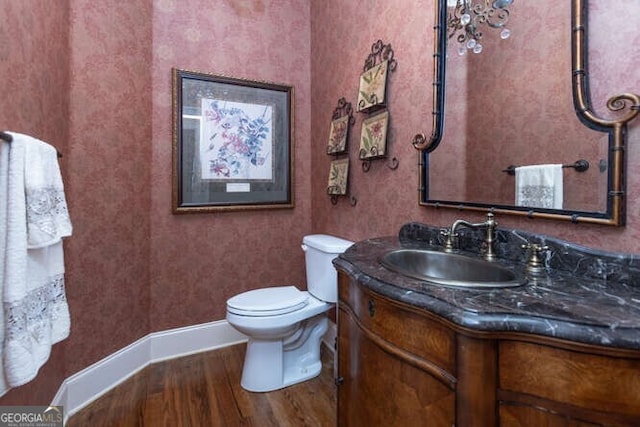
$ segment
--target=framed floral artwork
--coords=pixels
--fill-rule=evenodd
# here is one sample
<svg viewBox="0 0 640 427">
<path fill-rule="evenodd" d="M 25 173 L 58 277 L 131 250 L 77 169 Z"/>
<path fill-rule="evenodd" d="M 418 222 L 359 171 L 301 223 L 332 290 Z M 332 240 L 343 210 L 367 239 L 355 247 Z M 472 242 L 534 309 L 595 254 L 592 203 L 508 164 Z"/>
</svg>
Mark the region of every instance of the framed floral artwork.
<svg viewBox="0 0 640 427">
<path fill-rule="evenodd" d="M 362 125 L 360 143 L 359 158 L 362 160 L 384 157 L 386 153 L 386 145 L 389 114 L 387 110 L 382 112 L 368 118 L 363 121 Z"/>
<path fill-rule="evenodd" d="M 360 77 L 357 106 L 357 111 L 362 112 L 384 107 L 385 103 L 388 69 L 388 61 L 386 60 L 362 73 Z"/>
<path fill-rule="evenodd" d="M 349 116 L 344 116 L 332 121 L 331 124 L 327 154 L 337 154 L 345 152 L 346 148 L 349 126 Z"/>
<path fill-rule="evenodd" d="M 207 212 L 211 211 L 279 208 L 293 208 L 292 182 L 293 88 L 286 85 L 220 76 L 177 69 L 173 69 L 173 213 Z"/>
<path fill-rule="evenodd" d="M 330 195 L 347 195 L 347 190 L 348 176 L 349 158 L 344 159 L 331 161 L 327 193 Z"/>
</svg>

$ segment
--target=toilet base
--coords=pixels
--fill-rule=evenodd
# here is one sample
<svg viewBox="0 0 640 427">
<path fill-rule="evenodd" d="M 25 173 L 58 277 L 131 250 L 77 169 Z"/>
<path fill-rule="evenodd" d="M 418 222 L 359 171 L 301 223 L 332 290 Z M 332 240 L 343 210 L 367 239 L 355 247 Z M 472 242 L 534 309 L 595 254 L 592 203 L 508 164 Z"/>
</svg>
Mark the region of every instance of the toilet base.
<svg viewBox="0 0 640 427">
<path fill-rule="evenodd" d="M 322 363 L 320 359 L 320 346 L 324 335 L 328 328 L 328 319 L 324 313 L 301 322 L 300 328 L 293 334 L 285 339 L 275 340 L 262 340 L 250 338 L 247 345 L 241 382 L 241 386 L 248 391 L 257 392 L 265 392 L 279 389 L 311 379 L 319 375 L 322 369 Z"/>
</svg>

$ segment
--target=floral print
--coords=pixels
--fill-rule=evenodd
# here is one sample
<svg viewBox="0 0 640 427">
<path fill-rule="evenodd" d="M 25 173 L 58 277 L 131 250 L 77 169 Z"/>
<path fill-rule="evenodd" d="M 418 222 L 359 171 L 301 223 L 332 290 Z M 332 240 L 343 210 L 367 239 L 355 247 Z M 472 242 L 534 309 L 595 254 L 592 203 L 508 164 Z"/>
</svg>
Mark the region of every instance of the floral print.
<svg viewBox="0 0 640 427">
<path fill-rule="evenodd" d="M 386 144 L 388 117 L 388 111 L 383 111 L 385 112 L 376 115 L 364 121 L 362 127 L 360 147 L 360 158 L 363 159 L 382 156 L 385 154 L 386 148 Z"/>
<path fill-rule="evenodd" d="M 201 154 L 203 165 L 203 178 L 270 179 L 271 167 L 267 162 L 271 152 L 271 106 L 247 104 L 232 102 L 223 102 L 216 100 L 202 99 L 204 127 Z"/>
</svg>

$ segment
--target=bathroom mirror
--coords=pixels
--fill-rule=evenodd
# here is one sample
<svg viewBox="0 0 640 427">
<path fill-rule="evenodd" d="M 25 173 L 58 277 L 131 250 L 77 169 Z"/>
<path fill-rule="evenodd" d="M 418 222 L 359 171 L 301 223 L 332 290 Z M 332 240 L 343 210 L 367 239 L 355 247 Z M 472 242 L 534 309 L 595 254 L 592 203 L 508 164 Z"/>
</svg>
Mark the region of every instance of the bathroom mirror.
<svg viewBox="0 0 640 427">
<path fill-rule="evenodd" d="M 632 16 L 620 5 L 584 0 L 557 2 L 519 0 L 508 2 L 509 13 L 507 25 L 512 35 L 504 41 L 500 36 L 500 30 L 484 25 L 482 33 L 483 50 L 477 54 L 461 48 L 456 36 L 449 38 L 448 22 L 455 12 L 446 0 L 437 0 L 436 7 L 432 132 L 429 139 L 423 134 L 416 135 L 412 144 L 420 151 L 420 204 L 434 207 L 489 211 L 543 218 L 614 225 L 624 225 L 625 194 L 624 157 L 628 123 L 640 113 L 640 97 L 632 92 L 640 87 L 640 82 L 623 50 L 634 49 L 629 32 L 636 37 L 640 24 L 640 17 Z M 562 164 L 562 206 L 550 209 L 516 204 L 514 167 L 538 164 Z M 479 11 L 498 3 L 491 0 L 473 0 Z M 597 62 L 589 69 L 588 52 L 597 53 Z M 622 81 L 627 88 L 610 87 Z M 624 49 L 608 49 L 623 45 Z"/>
</svg>

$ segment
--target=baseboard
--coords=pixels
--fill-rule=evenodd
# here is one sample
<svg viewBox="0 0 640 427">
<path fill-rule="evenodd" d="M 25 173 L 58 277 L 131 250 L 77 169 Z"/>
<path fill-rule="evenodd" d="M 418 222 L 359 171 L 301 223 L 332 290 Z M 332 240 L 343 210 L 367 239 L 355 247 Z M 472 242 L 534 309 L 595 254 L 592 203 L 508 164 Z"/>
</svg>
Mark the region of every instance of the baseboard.
<svg viewBox="0 0 640 427">
<path fill-rule="evenodd" d="M 226 320 L 222 320 L 204 324 L 152 333 L 123 348 L 64 380 L 53 400 L 51 405 L 60 405 L 64 406 L 65 424 L 69 417 L 122 382 L 152 363 L 245 342 L 248 338 L 231 327 Z"/>
<path fill-rule="evenodd" d="M 236 330 L 224 320 L 152 333 L 123 348 L 64 380 L 50 405 L 62 405 L 64 409 L 65 422 L 74 414 L 113 388 L 149 365 L 153 363 L 246 342 L 247 338 Z M 328 330 L 322 341 L 331 351 L 335 351 L 336 324 L 330 321 Z"/>
</svg>

